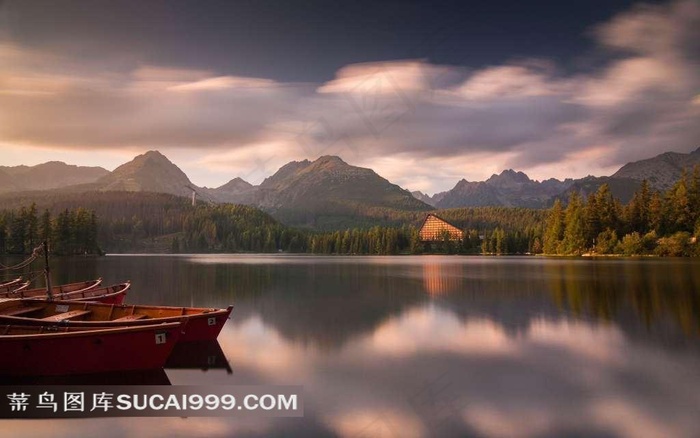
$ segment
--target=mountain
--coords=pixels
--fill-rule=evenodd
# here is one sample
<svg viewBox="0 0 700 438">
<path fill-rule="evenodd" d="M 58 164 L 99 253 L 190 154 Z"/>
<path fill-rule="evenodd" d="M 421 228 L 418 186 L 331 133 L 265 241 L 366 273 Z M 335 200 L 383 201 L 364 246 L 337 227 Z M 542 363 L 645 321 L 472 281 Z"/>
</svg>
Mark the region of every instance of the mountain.
<svg viewBox="0 0 700 438">
<path fill-rule="evenodd" d="M 80 184 L 91 183 L 108 174 L 107 170 L 101 167 L 93 167 L 70 165 L 57 161 L 53 161 L 33 166 L 0 166 L 0 192 L 40 190 L 48 190 Z"/>
<path fill-rule="evenodd" d="M 449 208 L 487 206 L 502 206 L 536 208 L 548 207 L 552 197 L 564 191 L 573 184 L 573 180 L 569 179 L 562 181 L 551 179 L 540 182 L 531 180 L 525 173 L 508 169 L 499 174 L 494 174 L 485 181 L 471 182 L 464 179 L 460 180 L 454 188 L 447 192 L 439 194 L 440 198 L 437 202 L 433 196 L 434 205 L 438 208 Z"/>
<path fill-rule="evenodd" d="M 236 194 L 246 192 L 252 190 L 254 186 L 241 178 L 237 177 L 227 183 L 213 190 L 220 192 L 227 193 Z"/>
<path fill-rule="evenodd" d="M 700 147 L 694 151 L 688 154 L 672 152 L 667 152 L 656 156 L 652 158 L 629 163 L 624 166 L 611 176 L 613 178 L 623 178 L 641 181 L 645 179 L 649 182 L 650 186 L 658 190 L 667 190 L 681 177 L 683 169 L 691 171 L 694 166 L 700 164 Z"/>
<path fill-rule="evenodd" d="M 10 175 L 5 171 L 0 168 L 0 193 L 17 191 L 17 188 L 13 179 L 11 175 Z"/>
<path fill-rule="evenodd" d="M 432 210 L 431 206 L 414 198 L 409 192 L 383 178 L 370 169 L 352 166 L 335 156 L 323 156 L 314 161 L 307 160 L 290 162 L 281 168 L 273 175 L 262 182 L 256 189 L 251 202 L 286 223 L 290 224 L 323 227 L 327 225 L 344 223 L 354 216 L 361 216 L 367 211 L 381 209 L 407 211 L 421 211 Z"/>
<path fill-rule="evenodd" d="M 256 187 L 239 177 L 236 177 L 220 187 L 214 188 L 204 188 L 198 189 L 199 193 L 203 194 L 208 198 L 217 202 L 226 202 L 244 204 L 254 204 L 252 197 L 256 191 Z"/>
<path fill-rule="evenodd" d="M 183 196 L 191 196 L 192 188 L 197 189 L 192 183 L 184 172 L 158 151 L 149 151 L 144 154 L 137 156 L 131 161 L 120 166 L 109 174 L 99 179 L 96 183 L 98 191 L 125 191 L 140 192 L 144 191 L 171 194 Z"/>
<path fill-rule="evenodd" d="M 436 204 L 442 200 L 448 192 L 447 191 L 436 193 L 432 196 L 425 194 L 420 191 L 414 191 L 410 193 L 417 199 L 425 203 L 434 207 L 436 206 Z"/>
<path fill-rule="evenodd" d="M 559 199 L 565 203 L 568 201 L 571 192 L 576 191 L 584 198 L 591 194 L 596 192 L 603 184 L 607 184 L 613 197 L 617 198 L 621 203 L 625 204 L 630 201 L 635 193 L 641 185 L 641 181 L 629 178 L 603 177 L 588 176 L 583 178 L 575 180 L 573 184 L 566 190 L 555 196 L 554 198 Z"/>
</svg>

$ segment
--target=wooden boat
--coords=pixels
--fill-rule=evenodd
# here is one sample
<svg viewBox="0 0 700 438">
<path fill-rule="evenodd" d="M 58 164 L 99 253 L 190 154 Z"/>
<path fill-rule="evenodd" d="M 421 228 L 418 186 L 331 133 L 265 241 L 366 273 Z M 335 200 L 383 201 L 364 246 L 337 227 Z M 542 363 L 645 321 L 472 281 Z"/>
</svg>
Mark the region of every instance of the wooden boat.
<svg viewBox="0 0 700 438">
<path fill-rule="evenodd" d="M 127 282 L 106 287 L 90 289 L 85 291 L 78 291 L 52 297 L 56 300 L 83 302 L 96 302 L 108 304 L 122 304 L 131 285 L 128 281 Z M 0 298 L 0 301 L 7 301 L 16 302 L 25 299 L 48 300 L 47 294 L 30 298 L 22 298 L 21 293 L 7 298 Z"/>
<path fill-rule="evenodd" d="M 54 323 L 69 327 L 118 327 L 182 321 L 186 320 L 180 342 L 211 340 L 216 339 L 233 309 L 233 305 L 225 309 L 135 305 L 121 305 L 67 301 L 15 300 L 13 301 L 0 303 L 0 324 L 44 325 Z"/>
<path fill-rule="evenodd" d="M 122 304 L 131 285 L 130 281 L 105 287 L 97 288 L 81 291 L 72 292 L 58 296 L 54 296 L 54 299 L 58 299 L 64 301 L 89 302 L 96 302 L 107 304 Z"/>
<path fill-rule="evenodd" d="M 9 294 L 26 289 L 30 285 L 30 281 L 26 281 L 22 283 L 9 284 L 9 285 L 0 286 L 0 297 L 2 297 L 7 294 Z"/>
<path fill-rule="evenodd" d="M 69 294 L 87 291 L 95 288 L 101 284 L 103 278 L 99 278 L 96 280 L 92 280 L 66 284 L 52 287 L 52 293 L 54 297 L 58 298 L 59 296 L 64 297 Z M 0 298 L 26 298 L 41 297 L 45 296 L 47 291 L 46 288 L 35 288 L 31 289 L 14 289 L 9 292 L 0 293 Z"/>
<path fill-rule="evenodd" d="M 14 279 L 2 282 L 0 282 L 0 287 L 9 286 L 11 286 L 18 283 L 22 280 L 22 277 L 19 277 Z"/>
<path fill-rule="evenodd" d="M 129 327 L 105 328 L 81 328 L 50 326 L 16 326 L 10 325 L 0 326 L 0 349 L 3 353 L 0 357 L 0 375 L 8 376 L 19 375 L 23 376 L 34 375 L 59 375 L 80 374 L 162 368 L 180 336 L 180 323 L 161 324 Z"/>
</svg>

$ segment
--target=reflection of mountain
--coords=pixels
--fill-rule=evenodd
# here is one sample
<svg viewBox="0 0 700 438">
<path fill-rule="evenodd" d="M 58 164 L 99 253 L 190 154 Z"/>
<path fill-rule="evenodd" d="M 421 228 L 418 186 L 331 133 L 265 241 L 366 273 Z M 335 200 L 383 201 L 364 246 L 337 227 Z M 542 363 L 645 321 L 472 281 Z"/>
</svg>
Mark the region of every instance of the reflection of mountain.
<svg viewBox="0 0 700 438">
<path fill-rule="evenodd" d="M 427 298 L 416 288 L 407 289 L 403 287 L 405 279 L 395 277 L 385 265 L 352 264 L 348 265 L 326 264 L 297 266 L 293 269 L 285 269 L 283 275 L 275 278 L 275 286 L 256 301 L 254 312 L 259 314 L 265 323 L 274 326 L 282 336 L 298 343 L 315 345 L 322 349 L 339 348 L 354 337 L 371 332 L 388 317 L 398 314 Z"/>
</svg>

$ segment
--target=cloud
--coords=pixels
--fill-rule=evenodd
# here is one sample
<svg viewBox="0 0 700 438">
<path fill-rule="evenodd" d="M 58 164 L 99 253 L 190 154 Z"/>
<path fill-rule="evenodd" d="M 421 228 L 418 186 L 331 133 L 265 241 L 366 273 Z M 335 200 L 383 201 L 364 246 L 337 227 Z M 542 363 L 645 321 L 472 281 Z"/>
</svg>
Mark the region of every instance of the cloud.
<svg viewBox="0 0 700 438">
<path fill-rule="evenodd" d="M 696 148 L 700 134 L 698 94 L 700 87 L 700 3 L 684 0 L 661 5 L 638 5 L 591 29 L 590 35 L 608 61 L 584 71 L 564 74 L 551 59 L 519 60 L 468 72 L 460 67 L 433 64 L 421 59 L 353 64 L 340 68 L 333 80 L 316 84 L 286 83 L 263 78 L 232 76 L 224 72 L 132 62 L 128 68 L 109 70 L 59 52 L 19 46 L 7 38 L 0 45 L 0 132 L 4 144 L 81 150 L 126 148 L 197 151 L 192 171 L 206 178 L 216 174 L 218 179 L 195 182 L 215 186 L 243 173 L 259 183 L 270 168 L 290 160 L 336 153 L 352 164 L 373 167 L 377 164 L 408 188 L 431 192 L 449 189 L 458 179 L 480 180 L 504 168 L 518 168 L 538 179 L 608 173 L 623 164 L 670 150 L 689 151 Z M 254 169 L 245 168 L 251 160 L 244 157 L 250 151 L 255 151 Z M 435 168 L 446 169 L 450 178 L 435 177 Z M 405 171 L 389 169 L 390 162 L 406 165 Z"/>
</svg>

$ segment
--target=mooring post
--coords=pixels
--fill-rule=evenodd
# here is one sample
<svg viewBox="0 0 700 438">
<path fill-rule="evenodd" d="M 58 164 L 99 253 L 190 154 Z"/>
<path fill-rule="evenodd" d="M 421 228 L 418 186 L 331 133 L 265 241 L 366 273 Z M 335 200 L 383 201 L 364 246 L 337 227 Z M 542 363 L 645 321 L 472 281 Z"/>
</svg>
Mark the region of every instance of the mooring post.
<svg viewBox="0 0 700 438">
<path fill-rule="evenodd" d="M 50 272 L 49 261 L 49 251 L 48 242 L 44 241 L 42 244 L 43 248 L 45 264 L 45 270 L 44 268 L 45 277 L 47 292 L 48 300 L 51 301 L 53 300 L 52 287 Z"/>
</svg>

